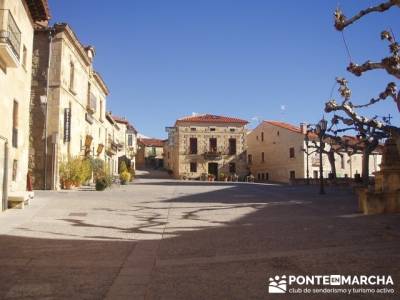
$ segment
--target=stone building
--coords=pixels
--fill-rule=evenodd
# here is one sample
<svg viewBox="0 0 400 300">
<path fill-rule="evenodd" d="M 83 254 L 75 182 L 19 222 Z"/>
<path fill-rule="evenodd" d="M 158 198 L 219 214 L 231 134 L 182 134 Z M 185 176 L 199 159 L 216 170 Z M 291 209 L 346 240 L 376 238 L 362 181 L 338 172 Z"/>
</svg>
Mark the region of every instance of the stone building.
<svg viewBox="0 0 400 300">
<path fill-rule="evenodd" d="M 162 168 L 164 165 L 164 145 L 165 141 L 163 140 L 151 138 L 138 138 L 138 149 L 136 159 L 137 168 L 141 169 L 146 168 Z"/>
<path fill-rule="evenodd" d="M 136 165 L 137 143 L 137 132 L 133 125 L 132 126 L 126 118 L 113 115 L 112 117 L 118 125 L 119 129 L 118 134 L 118 139 L 120 142 L 122 147 L 120 149 L 117 154 L 118 158 L 118 167 L 122 163 L 120 162 L 125 161 L 127 165 L 131 168 L 135 169 Z"/>
<path fill-rule="evenodd" d="M 0 211 L 7 209 L 9 197 L 16 193 L 23 193 L 27 188 L 28 159 L 29 143 L 29 111 L 31 79 L 33 38 L 35 25 L 40 22 L 48 22 L 50 15 L 47 0 L 0 0 L 0 99 L 0 184 Z"/>
<path fill-rule="evenodd" d="M 173 127 L 166 128 L 168 132 L 167 151 L 167 163 L 175 178 L 183 178 L 198 179 L 209 174 L 213 175 L 218 179 L 221 175 L 230 176 L 235 174 L 243 179 L 249 173 L 246 161 L 246 127 L 247 121 L 235 118 L 205 114 L 191 116 L 178 119 Z"/>
<path fill-rule="evenodd" d="M 119 175 L 118 170 L 118 154 L 122 149 L 122 144 L 120 140 L 120 128 L 118 124 L 114 119 L 111 114 L 112 113 L 106 112 L 106 131 L 105 154 L 105 162 L 107 166 L 110 173 L 115 176 Z"/>
<path fill-rule="evenodd" d="M 107 155 L 105 151 L 107 132 L 105 109 L 106 109 L 106 98 L 109 93 L 107 86 L 99 74 L 93 68 L 93 61 L 95 54 L 94 48 L 90 46 L 83 46 L 68 24 L 62 23 L 50 27 L 44 26 L 35 30 L 33 49 L 32 85 L 31 104 L 30 170 L 33 176 L 33 181 L 35 189 L 56 189 L 60 188 L 59 163 L 71 157 L 86 157 L 90 156 L 105 159 Z"/>
<path fill-rule="evenodd" d="M 248 146 L 248 164 L 252 173 L 257 181 L 289 182 L 291 179 L 307 177 L 307 155 L 304 150 L 306 149 L 305 134 L 307 130 L 305 124 L 302 124 L 298 127 L 287 123 L 275 121 L 264 121 L 248 134 L 247 138 Z M 343 151 L 342 156 L 335 154 L 335 164 L 337 177 L 354 177 L 362 172 L 362 154 L 357 154 L 349 155 Z M 319 178 L 319 153 L 315 152 L 308 156 L 309 172 L 310 178 Z M 370 170 L 371 174 L 379 169 L 381 158 L 380 153 L 373 153 L 370 158 Z M 323 160 L 324 177 L 327 177 L 331 171 L 331 166 L 326 155 L 324 153 Z M 312 143 L 309 143 L 309 152 L 313 152 Z"/>
</svg>

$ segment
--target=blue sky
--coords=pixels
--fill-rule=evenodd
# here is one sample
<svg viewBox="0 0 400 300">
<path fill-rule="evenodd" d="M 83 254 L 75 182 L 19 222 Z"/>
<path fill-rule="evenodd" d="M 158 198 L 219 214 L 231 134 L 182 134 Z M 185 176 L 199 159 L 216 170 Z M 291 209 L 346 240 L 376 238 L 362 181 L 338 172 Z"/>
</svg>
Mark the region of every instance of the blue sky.
<svg viewBox="0 0 400 300">
<path fill-rule="evenodd" d="M 53 22 L 68 22 L 84 44 L 94 45 L 96 49 L 95 67 L 103 76 L 111 92 L 108 101 L 108 110 L 129 119 L 142 134 L 154 137 L 165 137 L 164 127 L 173 124 L 176 119 L 194 113 L 211 113 L 239 117 L 253 122 L 249 126 L 257 125 L 257 120 L 268 119 L 285 121 L 295 124 L 305 121 L 311 123 L 321 118 L 325 101 L 329 98 L 336 76 L 347 76 L 353 92 L 353 101 L 363 103 L 379 94 L 393 78 L 382 71 L 375 71 L 358 78 L 345 71 L 349 61 L 341 35 L 333 26 L 333 14 L 338 2 L 329 0 L 277 1 L 189 0 L 122 0 L 106 1 L 50 0 Z M 399 9 L 395 8 L 384 14 L 371 15 L 347 29 L 345 35 L 354 62 L 361 63 L 368 59 L 377 60 L 388 54 L 387 43 L 380 41 L 380 32 L 390 27 L 400 39 Z M 394 123 L 398 124 L 398 112 L 394 103 L 389 100 L 365 111 L 365 116 L 392 114 Z M 351 16 L 367 5 L 375 4 L 382 1 L 358 1 L 342 1 L 341 6 L 347 16 Z"/>
</svg>

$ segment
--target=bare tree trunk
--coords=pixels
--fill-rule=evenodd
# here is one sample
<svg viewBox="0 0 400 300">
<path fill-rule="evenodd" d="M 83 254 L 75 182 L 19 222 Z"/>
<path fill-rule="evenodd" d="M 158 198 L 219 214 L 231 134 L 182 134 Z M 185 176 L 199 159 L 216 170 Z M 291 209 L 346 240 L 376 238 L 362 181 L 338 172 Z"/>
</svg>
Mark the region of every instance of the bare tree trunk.
<svg viewBox="0 0 400 300">
<path fill-rule="evenodd" d="M 331 168 L 331 172 L 333 179 L 336 179 L 337 175 L 336 174 L 335 157 L 334 154 L 336 154 L 332 151 L 329 151 L 327 154 L 328 158 Z"/>
<path fill-rule="evenodd" d="M 363 151 L 362 158 L 362 179 L 363 185 L 368 185 L 369 183 L 369 158 L 370 154 L 372 151 L 370 147 L 366 146 Z"/>
</svg>

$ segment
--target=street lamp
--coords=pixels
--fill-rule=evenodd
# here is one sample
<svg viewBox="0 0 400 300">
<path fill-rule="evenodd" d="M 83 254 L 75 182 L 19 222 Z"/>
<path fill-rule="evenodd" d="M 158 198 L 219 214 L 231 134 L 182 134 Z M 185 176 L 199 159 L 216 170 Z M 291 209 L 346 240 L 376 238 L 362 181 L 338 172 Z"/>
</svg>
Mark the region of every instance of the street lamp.
<svg viewBox="0 0 400 300">
<path fill-rule="evenodd" d="M 319 154 L 320 158 L 320 163 L 319 167 L 320 173 L 320 195 L 325 194 L 323 178 L 323 164 L 322 157 L 324 146 L 325 146 L 323 140 L 327 127 L 327 122 L 323 117 L 316 126 L 316 132 L 319 138 L 320 142 L 320 148 L 319 146 L 320 152 Z"/>
<path fill-rule="evenodd" d="M 309 132 L 308 129 L 305 136 L 306 152 L 306 165 L 307 163 L 306 171 L 307 185 L 309 185 L 309 138 L 308 134 Z"/>
</svg>

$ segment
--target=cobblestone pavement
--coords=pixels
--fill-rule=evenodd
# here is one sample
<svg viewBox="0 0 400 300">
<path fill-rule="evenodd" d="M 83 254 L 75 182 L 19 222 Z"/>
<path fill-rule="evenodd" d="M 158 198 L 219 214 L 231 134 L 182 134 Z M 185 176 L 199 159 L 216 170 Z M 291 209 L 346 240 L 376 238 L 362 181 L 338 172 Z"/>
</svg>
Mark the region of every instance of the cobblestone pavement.
<svg viewBox="0 0 400 300">
<path fill-rule="evenodd" d="M 25 210 L 10 210 L 0 215 L 0 299 L 287 299 L 362 299 L 399 299 L 399 295 L 344 295 L 326 294 L 310 295 L 298 294 L 274 295 L 268 293 L 268 278 L 275 275 L 368 274 L 392 275 L 395 284 L 393 288 L 400 292 L 400 215 L 364 216 L 357 213 L 356 198 L 349 191 L 342 189 L 328 189 L 327 195 L 319 196 L 316 187 L 295 187 L 278 185 L 182 182 L 165 179 L 137 179 L 132 185 L 113 188 L 104 192 L 86 191 L 38 192 L 33 203 Z"/>
</svg>

